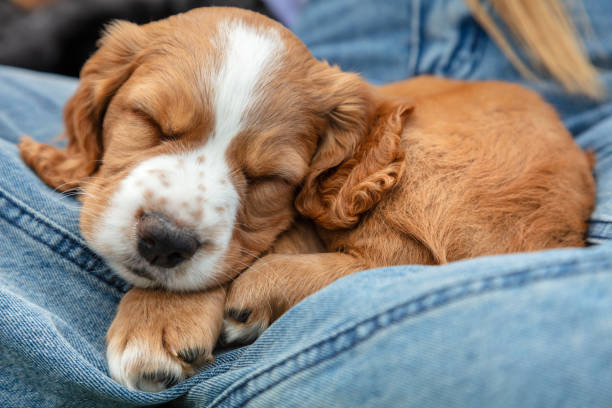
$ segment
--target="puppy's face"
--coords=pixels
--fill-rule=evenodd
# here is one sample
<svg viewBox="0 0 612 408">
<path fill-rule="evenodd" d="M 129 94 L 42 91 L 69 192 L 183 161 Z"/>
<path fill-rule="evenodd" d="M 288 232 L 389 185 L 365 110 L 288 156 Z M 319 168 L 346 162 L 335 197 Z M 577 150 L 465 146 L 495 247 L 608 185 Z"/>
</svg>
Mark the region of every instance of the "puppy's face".
<svg viewBox="0 0 612 408">
<path fill-rule="evenodd" d="M 65 118 L 69 145 L 65 151 L 27 140 L 21 146 L 23 157 L 49 185 L 63 190 L 79 186 L 82 191 L 81 229 L 86 239 L 124 279 L 138 286 L 161 286 L 174 290 L 195 290 L 214 286 L 231 279 L 271 246 L 275 238 L 291 224 L 297 186 L 314 184 L 321 174 L 351 156 L 371 121 L 369 88 L 354 75 L 345 74 L 313 59 L 303 45 L 290 32 L 264 17 L 246 11 L 210 8 L 197 10 L 141 27 L 128 23 L 115 23 L 103 39 L 99 50 L 82 69 L 80 88 L 66 107 Z"/>
<path fill-rule="evenodd" d="M 291 220 L 294 189 L 306 173 L 317 140 L 306 135 L 315 134 L 316 119 L 300 101 L 300 87 L 290 76 L 292 62 L 278 26 L 221 17 L 211 19 L 209 27 L 199 38 L 193 32 L 181 39 L 180 21 L 165 28 L 152 41 L 166 42 L 160 47 L 153 44 L 110 101 L 103 122 L 102 144 L 104 148 L 101 165 L 84 189 L 81 225 L 84 236 L 124 278 L 140 286 L 161 285 L 174 290 L 186 290 L 212 286 L 233 277 L 269 246 L 279 232 L 286 229 Z"/>
</svg>

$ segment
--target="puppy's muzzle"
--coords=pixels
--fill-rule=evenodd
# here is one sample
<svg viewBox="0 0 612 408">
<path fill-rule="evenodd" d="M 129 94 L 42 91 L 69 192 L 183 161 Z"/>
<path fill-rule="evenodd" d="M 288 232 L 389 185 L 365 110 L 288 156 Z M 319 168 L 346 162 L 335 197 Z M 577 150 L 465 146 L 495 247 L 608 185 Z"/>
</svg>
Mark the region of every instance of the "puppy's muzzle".
<svg viewBox="0 0 612 408">
<path fill-rule="evenodd" d="M 196 235 L 187 229 L 181 228 L 164 216 L 156 213 L 144 213 L 138 221 L 137 229 L 138 239 L 138 252 L 150 265 L 166 268 L 172 268 L 191 258 L 199 247 L 199 242 Z"/>
</svg>

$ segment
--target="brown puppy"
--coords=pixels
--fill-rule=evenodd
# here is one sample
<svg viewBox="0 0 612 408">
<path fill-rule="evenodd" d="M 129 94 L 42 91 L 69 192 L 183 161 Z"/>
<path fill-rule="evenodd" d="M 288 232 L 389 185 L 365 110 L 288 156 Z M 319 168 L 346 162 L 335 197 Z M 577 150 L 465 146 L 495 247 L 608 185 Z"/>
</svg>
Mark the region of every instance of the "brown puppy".
<svg viewBox="0 0 612 408">
<path fill-rule="evenodd" d="M 111 25 L 97 53 L 83 67 L 80 86 L 64 111 L 68 144 L 65 150 L 23 139 L 21 156 L 50 186 L 63 190 L 81 188 L 83 207 L 80 220 L 83 236 L 122 277 L 139 287 L 125 295 L 107 338 L 110 375 L 130 388 L 160 390 L 189 375 L 209 359 L 223 326 L 225 342 L 244 342 L 256 338 L 269 324 L 301 299 L 342 276 L 371 267 L 401 264 L 439 264 L 469 257 L 568 246 L 581 246 L 595 193 L 587 155 L 578 148 L 551 108 L 533 93 L 513 85 L 498 83 L 468 83 L 425 77 L 374 89 L 360 78 L 315 60 L 299 40 L 283 27 L 262 16 L 242 10 L 210 8 L 197 10 L 143 26 L 122 22 Z M 200 291 L 178 294 L 166 291 Z"/>
</svg>

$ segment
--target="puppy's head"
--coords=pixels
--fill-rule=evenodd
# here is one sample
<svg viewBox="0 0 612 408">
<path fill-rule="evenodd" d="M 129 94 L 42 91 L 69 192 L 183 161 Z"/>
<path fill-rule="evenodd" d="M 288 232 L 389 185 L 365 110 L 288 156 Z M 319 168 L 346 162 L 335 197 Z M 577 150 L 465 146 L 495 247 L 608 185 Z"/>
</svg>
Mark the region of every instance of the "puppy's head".
<svg viewBox="0 0 612 408">
<path fill-rule="evenodd" d="M 142 26 L 120 21 L 109 27 L 98 50 L 82 68 L 80 86 L 65 108 L 67 148 L 61 149 L 24 139 L 20 147 L 23 158 L 49 185 L 62 191 L 80 189 L 83 204 L 80 222 L 83 236 L 123 278 L 138 286 L 160 286 L 175 290 L 204 289 L 230 280 L 270 247 L 276 237 L 290 225 L 294 214 L 294 200 L 297 189 L 305 182 L 303 202 L 310 202 L 323 173 L 352 157 L 370 128 L 375 113 L 369 86 L 357 77 L 315 60 L 297 38 L 277 23 L 255 13 L 234 9 L 206 8 Z"/>
</svg>

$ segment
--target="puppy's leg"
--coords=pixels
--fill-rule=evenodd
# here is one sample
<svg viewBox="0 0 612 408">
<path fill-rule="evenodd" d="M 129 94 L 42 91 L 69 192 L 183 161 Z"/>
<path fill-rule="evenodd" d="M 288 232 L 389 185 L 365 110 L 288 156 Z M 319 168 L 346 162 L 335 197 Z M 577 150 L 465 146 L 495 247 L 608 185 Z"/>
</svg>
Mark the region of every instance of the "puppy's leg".
<svg viewBox="0 0 612 408">
<path fill-rule="evenodd" d="M 157 392 L 172 386 L 181 380 L 193 375 L 198 367 L 213 361 L 212 351 L 218 339 L 222 324 L 225 287 L 197 293 L 173 293 L 160 290 L 141 289 L 133 288 L 123 297 L 114 320 L 107 334 L 107 357 L 111 376 L 118 382 L 132 389 Z"/>
<path fill-rule="evenodd" d="M 309 295 L 321 289 L 341 277 L 368 268 L 363 261 L 350 255 L 339 253 L 319 253 L 315 254 L 270 254 L 260 259 L 238 277 L 229 288 L 225 306 L 225 315 L 222 338 L 226 344 L 239 344 L 253 341 L 276 319 L 294 305 Z"/>
</svg>

